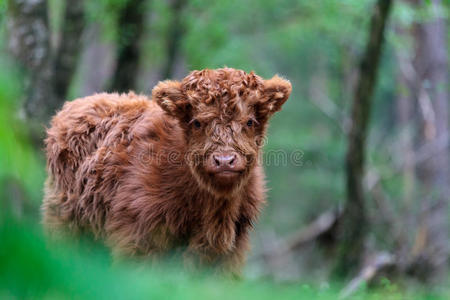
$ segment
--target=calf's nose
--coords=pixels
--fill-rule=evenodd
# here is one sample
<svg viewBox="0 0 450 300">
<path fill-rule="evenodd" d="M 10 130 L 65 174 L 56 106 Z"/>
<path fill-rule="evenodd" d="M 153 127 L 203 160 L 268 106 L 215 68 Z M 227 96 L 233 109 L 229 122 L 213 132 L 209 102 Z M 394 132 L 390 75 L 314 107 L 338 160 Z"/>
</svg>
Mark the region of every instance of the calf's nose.
<svg viewBox="0 0 450 300">
<path fill-rule="evenodd" d="M 215 163 L 217 167 L 233 167 L 235 163 L 236 159 L 236 155 L 235 154 L 231 154 L 221 155 L 215 154 L 217 155 L 213 155 L 213 158 Z"/>
</svg>

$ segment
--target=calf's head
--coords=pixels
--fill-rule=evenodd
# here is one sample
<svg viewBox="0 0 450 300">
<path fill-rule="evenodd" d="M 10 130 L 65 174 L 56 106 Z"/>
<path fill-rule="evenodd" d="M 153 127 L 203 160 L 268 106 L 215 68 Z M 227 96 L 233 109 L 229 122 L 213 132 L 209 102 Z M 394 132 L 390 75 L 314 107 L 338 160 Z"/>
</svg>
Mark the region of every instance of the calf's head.
<svg viewBox="0 0 450 300">
<path fill-rule="evenodd" d="M 254 74 L 230 68 L 224 69 L 193 71 L 181 81 L 168 81 L 160 82 L 153 90 L 153 98 L 166 113 L 178 120 L 185 133 L 187 148 L 185 159 L 193 175 L 202 187 L 216 193 L 228 193 L 239 188 L 247 178 L 258 159 L 268 120 L 273 113 L 279 110 L 290 94 L 291 90 L 290 82 L 277 76 L 266 80 Z"/>
</svg>

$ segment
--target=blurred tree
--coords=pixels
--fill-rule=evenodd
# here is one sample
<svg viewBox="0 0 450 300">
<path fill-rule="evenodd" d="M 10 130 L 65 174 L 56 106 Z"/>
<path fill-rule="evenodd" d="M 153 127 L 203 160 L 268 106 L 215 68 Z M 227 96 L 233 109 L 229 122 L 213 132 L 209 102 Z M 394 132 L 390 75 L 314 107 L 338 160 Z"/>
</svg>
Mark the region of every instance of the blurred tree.
<svg viewBox="0 0 450 300">
<path fill-rule="evenodd" d="M 183 9 L 187 4 L 187 0 L 172 0 L 170 4 L 171 15 L 171 19 L 167 33 L 166 42 L 166 59 L 162 69 L 161 75 L 161 79 L 170 79 L 173 75 L 174 69 L 177 57 L 178 56 L 184 31 L 184 27 L 182 15 Z"/>
<path fill-rule="evenodd" d="M 80 52 L 80 43 L 82 34 L 85 26 L 84 17 L 84 1 L 76 0 L 78 1 L 66 1 L 65 9 L 61 33 L 61 37 L 59 45 L 55 55 L 55 92 L 58 99 L 66 100 L 67 93 L 76 68 Z"/>
<path fill-rule="evenodd" d="M 29 72 L 28 95 L 25 104 L 25 113 L 30 118 L 45 122 L 50 117 L 49 110 L 55 110 L 58 106 L 57 100 L 52 90 L 52 83 L 53 77 L 51 57 L 50 34 L 48 23 L 47 4 L 46 0 L 34 1 L 18 1 L 10 0 L 8 3 L 8 10 L 10 17 L 8 26 L 9 28 L 10 48 L 14 55 L 22 62 Z"/>
<path fill-rule="evenodd" d="M 136 80 L 138 73 L 140 56 L 141 54 L 140 47 L 146 12 L 145 7 L 147 0 L 127 0 L 124 6 L 119 12 L 118 23 L 117 21 L 118 31 L 117 62 L 109 90 L 119 92 L 127 92 L 136 88 Z"/>
<path fill-rule="evenodd" d="M 84 25 L 84 14 L 83 1 L 66 1 L 60 42 L 56 45 L 51 45 L 51 31 L 49 27 L 47 0 L 8 0 L 8 22 L 10 48 L 12 52 L 28 70 L 28 92 L 24 107 L 26 115 L 29 119 L 40 124 L 46 124 L 49 119 L 64 101 L 75 69 L 79 51 L 78 47 Z M 42 130 L 41 126 L 35 133 L 40 136 Z"/>
<path fill-rule="evenodd" d="M 418 184 L 416 168 L 416 151 L 414 143 L 414 137 L 417 125 L 415 121 L 417 117 L 417 103 L 414 92 L 414 84 L 411 80 L 411 55 L 408 47 L 398 45 L 395 51 L 397 60 L 396 81 L 397 86 L 396 91 L 396 124 L 399 128 L 400 133 L 399 140 L 399 154 L 402 159 L 401 168 L 402 179 L 401 181 L 402 193 L 400 205 L 400 209 L 397 223 L 393 218 L 389 221 L 389 225 L 402 229 L 393 230 L 396 250 L 400 259 L 399 263 L 403 266 L 408 263 L 408 258 L 411 248 L 411 235 L 407 234 L 411 228 L 414 228 L 415 202 L 416 197 L 415 193 L 415 189 Z M 401 24 L 397 24 L 396 33 L 399 39 L 408 40 L 410 37 L 409 23 L 407 26 Z"/>
<path fill-rule="evenodd" d="M 448 35 L 445 20 L 441 14 L 445 9 L 441 0 L 433 0 L 424 6 L 424 0 L 413 0 L 418 8 L 425 8 L 431 15 L 421 22 L 416 24 L 414 28 L 415 50 L 415 58 L 413 64 L 415 72 L 415 86 L 420 115 L 421 131 L 419 135 L 419 144 L 424 145 L 431 145 L 434 152 L 430 159 L 418 165 L 418 175 L 424 187 L 425 192 L 422 196 L 423 209 L 420 224 L 412 254 L 414 259 L 413 270 L 420 278 L 427 280 L 439 277 L 445 273 L 449 251 L 448 210 L 449 206 L 450 182 L 449 165 L 450 161 L 448 148 L 449 140 L 449 97 L 448 56 L 447 39 Z"/>
<path fill-rule="evenodd" d="M 365 151 L 367 134 L 373 94 L 376 83 L 378 69 L 384 37 L 384 32 L 391 7 L 391 0 L 378 0 L 374 9 L 371 21 L 369 34 L 365 52 L 362 59 L 359 71 L 359 76 L 352 105 L 351 116 L 351 123 L 348 135 L 348 146 L 346 159 L 347 185 L 347 202 L 340 221 L 338 232 L 339 245 L 337 263 L 334 273 L 341 278 L 346 277 L 360 266 L 364 252 L 364 245 L 368 224 L 363 182 L 365 175 Z"/>
</svg>

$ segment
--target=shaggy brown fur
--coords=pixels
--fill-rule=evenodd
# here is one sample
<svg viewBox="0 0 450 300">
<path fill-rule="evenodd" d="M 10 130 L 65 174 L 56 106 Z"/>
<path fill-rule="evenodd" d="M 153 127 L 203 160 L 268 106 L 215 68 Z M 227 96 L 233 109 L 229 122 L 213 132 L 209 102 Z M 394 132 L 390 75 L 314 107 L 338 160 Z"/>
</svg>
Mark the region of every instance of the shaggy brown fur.
<svg viewBox="0 0 450 300">
<path fill-rule="evenodd" d="M 264 174 L 258 159 L 261 155 L 260 142 L 264 135 L 269 117 L 281 108 L 291 92 L 291 84 L 278 76 L 265 80 L 255 74 L 229 68 L 194 71 L 180 82 L 168 81 L 160 82 L 153 90 L 153 100 L 133 94 L 99 94 L 66 103 L 61 111 L 53 118 L 46 142 L 49 175 L 46 183 L 43 210 L 44 223 L 49 232 L 92 232 L 96 237 L 105 239 L 116 254 L 130 256 L 156 256 L 182 246 L 188 255 L 203 263 L 216 264 L 235 270 L 242 265 L 248 245 L 248 231 L 258 215 L 265 198 Z"/>
</svg>

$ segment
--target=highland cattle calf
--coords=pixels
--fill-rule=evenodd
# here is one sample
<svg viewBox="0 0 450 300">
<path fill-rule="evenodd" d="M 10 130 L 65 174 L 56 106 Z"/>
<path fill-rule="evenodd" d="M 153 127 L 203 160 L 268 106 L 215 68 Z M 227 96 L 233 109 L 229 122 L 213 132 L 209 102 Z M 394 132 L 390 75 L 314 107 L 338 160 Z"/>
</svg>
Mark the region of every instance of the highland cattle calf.
<svg viewBox="0 0 450 300">
<path fill-rule="evenodd" d="M 136 94 L 98 94 L 66 103 L 52 120 L 46 141 L 48 175 L 42 209 L 44 225 L 49 233 L 74 234 L 88 232 L 105 241 L 117 256 L 154 257 L 178 249 L 202 265 L 218 265 L 231 271 L 237 271 L 244 261 L 249 242 L 249 230 L 256 219 L 265 200 L 264 172 L 260 163 L 261 145 L 269 117 L 281 108 L 291 93 L 291 84 L 278 76 L 265 80 L 255 74 L 229 68 L 212 70 L 193 71 L 181 81 L 162 81 L 153 89 L 152 100 Z"/>
</svg>

